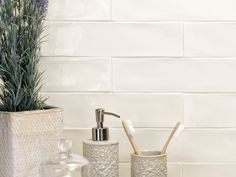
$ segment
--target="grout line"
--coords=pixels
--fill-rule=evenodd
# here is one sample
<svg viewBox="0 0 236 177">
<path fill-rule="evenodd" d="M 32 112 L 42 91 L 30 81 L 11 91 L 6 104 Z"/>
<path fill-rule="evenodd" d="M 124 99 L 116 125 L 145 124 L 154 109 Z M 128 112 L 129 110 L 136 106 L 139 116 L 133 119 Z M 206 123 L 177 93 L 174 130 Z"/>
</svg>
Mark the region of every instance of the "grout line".
<svg viewBox="0 0 236 177">
<path fill-rule="evenodd" d="M 96 23 L 101 23 L 105 22 L 114 23 L 183 23 L 181 22 L 188 23 L 236 23 L 236 20 L 114 20 L 112 16 L 112 5 L 111 3 L 110 15 L 110 19 L 84 19 L 86 20 L 80 19 L 69 19 L 65 20 L 55 19 L 46 19 L 46 22 L 70 22 L 87 23 L 93 22 Z M 112 0 L 110 0 L 111 2 L 112 4 Z"/>
<path fill-rule="evenodd" d="M 182 33 L 183 37 L 182 46 L 183 50 L 182 48 L 183 55 L 183 59 L 184 59 L 185 53 L 185 25 L 184 21 L 182 25 L 183 31 L 183 35 Z"/>
<path fill-rule="evenodd" d="M 48 23 L 46 22 L 51 23 L 55 23 L 53 22 L 58 23 L 71 23 L 69 22 L 78 23 L 106 23 L 104 22 L 109 23 L 113 21 L 110 20 L 111 17 L 108 18 L 110 19 L 98 19 L 96 20 L 97 19 L 85 20 L 81 20 L 77 19 L 79 20 L 74 19 L 76 20 L 71 19 L 63 20 L 50 19 L 46 19 L 46 21 L 44 22 Z"/>
<path fill-rule="evenodd" d="M 59 91 L 55 90 L 55 91 L 44 90 L 39 93 L 44 94 L 111 94 L 112 92 L 108 90 L 106 91 L 75 91 L 71 90 L 65 91 Z"/>
<path fill-rule="evenodd" d="M 79 56 L 75 55 L 74 56 L 58 55 L 52 55 L 54 56 L 47 55 L 43 55 L 40 57 L 45 58 L 50 58 L 48 57 L 55 58 L 60 58 L 64 57 L 71 58 L 81 57 L 81 58 L 83 57 L 84 58 L 88 57 L 93 58 L 99 58 L 103 57 L 106 58 L 111 57 L 120 59 L 119 58 L 123 59 L 121 58 L 128 58 L 126 59 L 132 58 L 136 59 L 137 58 L 142 58 L 140 59 L 144 58 L 144 59 L 148 58 L 152 59 L 153 57 L 154 59 L 157 58 L 163 59 L 164 58 L 173 58 L 173 59 L 175 58 L 180 59 L 184 57 L 180 56 L 134 56 L 136 55 L 132 56 L 121 56 L 123 55 L 119 56 L 98 56 L 82 55 L 77 55 Z"/>
<path fill-rule="evenodd" d="M 196 131 L 196 130 L 204 131 L 208 130 L 207 131 L 236 131 L 236 127 L 185 127 L 185 130 L 183 131 Z M 164 131 L 168 131 L 174 128 L 172 127 L 174 126 L 166 127 L 145 127 L 133 126 L 138 130 L 153 130 Z M 66 131 L 75 130 L 75 131 L 82 130 L 90 130 L 92 129 L 88 127 L 86 128 L 80 127 L 82 128 L 77 127 L 77 128 L 68 127 L 64 127 L 65 132 Z M 123 127 L 110 127 L 112 131 L 113 130 L 123 130 Z"/>
<path fill-rule="evenodd" d="M 236 23 L 236 19 L 234 20 L 114 20 L 111 22 L 118 23 L 183 23 L 181 22 L 188 23 Z"/>
<path fill-rule="evenodd" d="M 147 92 L 141 92 L 129 91 L 131 92 L 123 91 L 125 92 L 115 91 L 116 92 L 108 90 L 104 91 L 86 91 L 80 90 L 82 91 L 76 90 L 67 90 L 63 91 L 57 90 L 44 90 L 39 93 L 46 94 L 82 94 L 115 94 L 113 95 L 120 94 L 127 94 L 134 95 L 138 94 L 143 95 L 183 95 L 181 96 L 188 95 L 235 95 L 236 93 L 235 91 L 229 92 L 210 92 L 192 92 L 174 91 L 165 91 Z"/>
<path fill-rule="evenodd" d="M 222 59 L 228 59 L 235 60 L 236 58 L 236 56 L 201 56 L 191 57 L 185 56 L 184 59 L 197 59 L 195 60 L 200 59 L 207 59 L 205 60 L 213 59 L 211 60 L 217 59 L 221 60 Z"/>
<path fill-rule="evenodd" d="M 225 92 L 184 92 L 183 91 L 184 95 L 193 94 L 198 95 L 196 94 L 209 95 L 215 95 L 213 94 L 217 95 L 219 94 L 223 95 L 227 95 L 236 94 L 236 92 L 231 91 L 233 92 L 227 92 L 223 91 Z"/>
<path fill-rule="evenodd" d="M 177 161 L 168 161 L 167 164 L 170 165 L 181 165 L 181 162 Z M 126 163 L 124 164 L 129 163 L 131 162 L 128 160 L 120 160 L 119 163 Z"/>
<path fill-rule="evenodd" d="M 180 174 L 181 177 L 184 177 L 184 166 L 182 165 L 184 165 L 182 161 L 181 163 Z"/>
<path fill-rule="evenodd" d="M 45 90 L 40 92 L 42 94 L 71 94 L 99 94 L 103 95 L 104 94 L 123 95 L 134 95 L 138 94 L 143 95 L 168 95 L 166 96 L 173 95 L 182 95 L 182 92 L 158 92 L 152 93 L 140 92 L 134 93 L 136 92 L 120 92 L 104 91 L 48 91 Z"/>
<path fill-rule="evenodd" d="M 175 161 L 177 162 L 173 161 L 174 162 L 170 161 L 166 163 L 169 165 L 180 165 L 181 167 L 180 171 L 181 175 L 181 177 L 182 177 L 182 175 L 184 171 L 183 165 L 236 165 L 236 162 L 226 162 L 228 161 L 224 162 L 200 162 L 202 161 L 198 162 L 185 162 Z M 120 160 L 119 163 L 122 164 L 128 164 L 131 162 L 127 160 Z"/>
<path fill-rule="evenodd" d="M 81 59 L 81 61 L 100 60 L 105 60 L 110 58 L 111 57 L 107 57 L 95 56 L 96 57 L 90 56 L 77 56 L 79 57 L 75 56 L 41 56 L 41 60 L 45 60 L 48 61 L 46 60 L 63 61 L 67 61 L 67 59 L 75 59 L 77 60 L 78 58 L 79 62 Z"/>
<path fill-rule="evenodd" d="M 182 108 L 183 112 L 183 125 L 186 126 L 185 113 L 185 97 L 184 92 L 182 97 L 183 101 L 183 110 Z"/>
<path fill-rule="evenodd" d="M 230 60 L 236 60 L 236 56 L 196 56 L 192 57 L 184 56 L 185 57 L 181 56 L 134 56 L 136 55 L 132 56 L 91 56 L 87 55 L 83 56 L 84 55 L 78 56 L 74 56 L 58 55 L 50 56 L 42 55 L 41 58 L 48 58 L 46 59 L 55 58 L 90 58 L 94 59 L 98 58 L 107 58 L 111 57 L 115 59 L 149 59 L 187 59 L 198 60 L 202 59 L 207 60 L 213 59 L 211 60 L 217 60 L 215 59 L 221 60 L 225 59 Z"/>
<path fill-rule="evenodd" d="M 236 162 L 231 161 L 233 162 L 226 162 L 228 161 L 222 162 L 200 162 L 202 161 L 196 162 L 190 162 L 186 161 L 182 163 L 184 164 L 182 165 L 236 165 Z"/>
<path fill-rule="evenodd" d="M 113 19 L 113 2 L 114 1 L 110 0 L 110 20 L 112 23 Z"/>
</svg>

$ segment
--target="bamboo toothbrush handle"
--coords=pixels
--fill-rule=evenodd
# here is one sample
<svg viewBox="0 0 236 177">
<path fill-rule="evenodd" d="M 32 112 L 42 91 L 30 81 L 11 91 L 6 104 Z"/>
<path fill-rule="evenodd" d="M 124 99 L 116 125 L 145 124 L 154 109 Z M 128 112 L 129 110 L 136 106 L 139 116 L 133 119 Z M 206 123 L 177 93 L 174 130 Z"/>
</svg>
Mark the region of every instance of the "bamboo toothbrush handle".
<svg viewBox="0 0 236 177">
<path fill-rule="evenodd" d="M 125 123 L 126 122 L 122 122 L 123 127 L 128 138 L 131 144 L 135 154 L 140 155 L 141 155 L 140 149 L 139 148 L 135 142 L 135 141 L 132 135 L 131 136 Z"/>
<path fill-rule="evenodd" d="M 163 148 L 162 147 L 161 155 L 165 154 L 169 144 L 173 137 L 175 133 L 179 126 L 180 126 L 181 122 L 177 122 L 176 126 L 175 126 L 167 140 Z"/>
</svg>

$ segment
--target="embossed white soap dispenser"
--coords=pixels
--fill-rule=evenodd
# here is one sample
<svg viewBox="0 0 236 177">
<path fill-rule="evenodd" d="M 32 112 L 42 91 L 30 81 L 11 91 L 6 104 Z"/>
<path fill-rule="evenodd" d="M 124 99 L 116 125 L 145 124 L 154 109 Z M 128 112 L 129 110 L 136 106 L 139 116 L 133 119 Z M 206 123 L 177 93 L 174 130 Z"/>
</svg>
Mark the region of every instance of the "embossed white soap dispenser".
<svg viewBox="0 0 236 177">
<path fill-rule="evenodd" d="M 109 137 L 109 128 L 103 126 L 104 120 L 104 116 L 107 115 L 116 116 L 114 117 L 120 118 L 120 116 L 113 113 L 107 112 L 106 113 L 104 109 L 100 108 L 95 110 L 97 126 L 92 129 L 92 139 L 83 141 L 83 153 L 84 157 L 88 159 L 90 162 L 92 166 L 92 177 L 119 177 L 119 143 L 118 141 L 110 140 Z"/>
</svg>

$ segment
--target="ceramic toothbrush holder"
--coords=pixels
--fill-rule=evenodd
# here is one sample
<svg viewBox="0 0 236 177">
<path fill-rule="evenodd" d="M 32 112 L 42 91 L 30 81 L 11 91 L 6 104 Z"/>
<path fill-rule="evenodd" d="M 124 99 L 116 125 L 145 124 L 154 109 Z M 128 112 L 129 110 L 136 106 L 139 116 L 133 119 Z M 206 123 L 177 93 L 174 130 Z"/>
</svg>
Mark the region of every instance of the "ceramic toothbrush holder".
<svg viewBox="0 0 236 177">
<path fill-rule="evenodd" d="M 162 155 L 160 155 L 160 151 L 141 151 L 142 155 L 131 154 L 131 177 L 167 177 L 167 156 L 166 154 Z"/>
</svg>

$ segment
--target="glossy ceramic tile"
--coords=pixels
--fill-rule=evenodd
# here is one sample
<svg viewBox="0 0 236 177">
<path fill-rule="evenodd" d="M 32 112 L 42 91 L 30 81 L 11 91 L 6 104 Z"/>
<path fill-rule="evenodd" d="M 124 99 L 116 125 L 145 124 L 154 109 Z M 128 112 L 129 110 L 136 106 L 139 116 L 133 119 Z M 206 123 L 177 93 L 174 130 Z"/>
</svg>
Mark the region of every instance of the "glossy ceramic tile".
<svg viewBox="0 0 236 177">
<path fill-rule="evenodd" d="M 55 58 L 43 58 L 41 64 L 41 71 L 45 71 L 44 80 L 44 84 L 43 91 L 110 91 L 110 59 L 108 58 L 65 58 L 67 57 Z"/>
<path fill-rule="evenodd" d="M 113 59 L 113 91 L 130 92 L 171 92 L 178 92 L 183 91 L 183 64 L 181 59 L 128 59 L 121 58 L 119 59 Z"/>
<path fill-rule="evenodd" d="M 231 93 L 233 94 L 186 94 L 184 99 L 185 105 L 184 103 L 185 120 L 186 126 L 193 127 L 236 127 L 236 111 L 235 107 L 236 103 L 236 94 Z"/>
<path fill-rule="evenodd" d="M 236 164 L 227 164 L 221 163 L 219 164 L 184 164 L 183 167 L 183 177 L 208 177 L 212 176 L 217 177 L 224 177 L 222 176 L 229 177 L 233 177 L 235 176 L 235 172 Z"/>
<path fill-rule="evenodd" d="M 49 3 L 48 11 L 48 15 L 47 19 L 50 20 L 110 20 L 110 10 L 111 12 L 110 4 L 110 0 L 50 0 Z"/>
<path fill-rule="evenodd" d="M 113 59 L 113 90 L 119 92 L 236 92 L 236 82 L 235 78 L 236 70 L 236 60 L 230 59 L 168 59 L 152 58 L 154 59 L 140 58 L 133 59 L 125 58 Z"/>
<path fill-rule="evenodd" d="M 47 42 L 44 43 L 42 49 L 42 55 L 47 56 L 182 56 L 182 24 L 178 23 L 103 23 L 97 23 L 61 22 L 51 22 L 47 23 L 48 27 L 47 34 L 50 34 L 47 38 Z"/>
<path fill-rule="evenodd" d="M 197 162 L 201 163 L 206 162 L 213 162 L 217 163 L 226 162 L 235 162 L 236 160 L 236 154 L 235 150 L 236 146 L 236 130 L 234 129 L 216 129 L 212 128 L 212 129 L 186 129 L 180 138 L 182 149 L 181 157 L 184 162 Z"/>
<path fill-rule="evenodd" d="M 112 13 L 113 20 L 133 20 L 137 21 L 142 20 L 198 20 L 236 20 L 236 13 L 234 7 L 236 3 L 234 0 L 217 1 L 213 0 L 164 0 L 148 0 L 150 1 L 142 0 L 113 0 L 112 3 L 113 15 Z"/>
<path fill-rule="evenodd" d="M 188 57 L 203 56 L 207 57 L 211 56 L 215 57 L 219 56 L 220 57 L 231 57 L 236 56 L 236 52 L 235 48 L 236 42 L 236 23 L 232 23 L 228 22 L 228 23 L 213 22 L 211 23 L 185 23 L 185 27 L 184 29 L 185 33 L 184 36 L 184 55 Z"/>
<path fill-rule="evenodd" d="M 183 120 L 183 96 L 180 94 L 117 94 L 90 94 L 62 93 L 50 93 L 49 95 L 48 104 L 55 105 L 59 106 L 64 108 L 65 113 L 65 117 L 64 122 L 66 127 L 74 128 L 79 127 L 91 127 L 95 125 L 95 109 L 101 107 L 106 108 L 106 110 L 116 113 L 120 115 L 122 119 L 131 119 L 135 127 L 170 127 L 174 126 L 176 121 Z M 120 127 L 122 126 L 119 119 L 116 119 L 108 116 L 106 120 L 106 124 L 115 127 Z"/>
<path fill-rule="evenodd" d="M 236 90 L 236 81 L 235 77 L 236 73 L 236 60 L 232 59 L 210 59 L 204 58 L 206 59 L 194 59 L 190 60 L 188 59 L 183 62 L 184 66 L 183 65 L 184 71 L 184 81 L 183 79 L 184 87 L 184 91 L 187 92 L 235 92 Z"/>
</svg>

